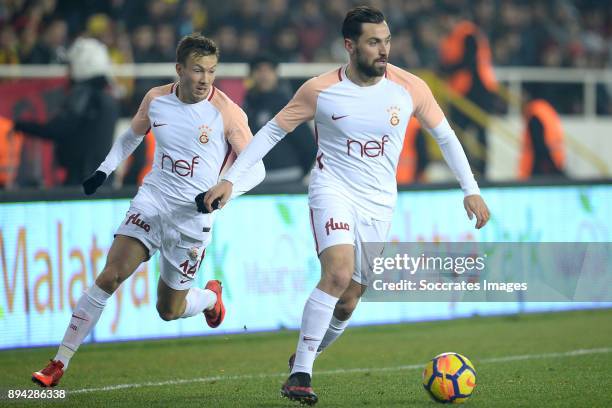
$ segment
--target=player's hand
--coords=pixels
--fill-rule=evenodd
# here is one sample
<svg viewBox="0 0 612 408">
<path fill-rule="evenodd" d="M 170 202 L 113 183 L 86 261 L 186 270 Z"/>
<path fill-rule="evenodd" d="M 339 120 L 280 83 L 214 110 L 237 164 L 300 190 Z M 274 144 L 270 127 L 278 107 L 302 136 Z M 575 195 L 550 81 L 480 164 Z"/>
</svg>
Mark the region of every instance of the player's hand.
<svg viewBox="0 0 612 408">
<path fill-rule="evenodd" d="M 83 189 L 85 194 L 88 195 L 95 193 L 98 188 L 103 184 L 107 177 L 107 175 L 103 172 L 98 170 L 83 182 Z"/>
<path fill-rule="evenodd" d="M 231 196 L 233 188 L 232 183 L 226 180 L 222 180 L 214 186 L 204 194 L 204 198 L 203 199 L 205 208 L 211 213 L 214 209 L 219 209 L 223 207 L 227 202 Z M 217 204 L 217 208 L 212 208 L 215 203 Z"/>
<path fill-rule="evenodd" d="M 479 229 L 486 225 L 490 217 L 490 213 L 488 208 L 482 197 L 477 194 L 469 195 L 464 198 L 464 207 L 469 219 L 472 220 L 475 214 L 477 222 L 475 228 Z"/>
<path fill-rule="evenodd" d="M 211 212 L 206 207 L 204 203 L 204 199 L 205 195 L 209 192 L 205 192 L 198 194 L 195 198 L 195 202 L 197 207 L 197 211 L 201 213 L 207 214 Z M 211 204 L 212 210 L 216 210 L 219 208 L 220 198 L 216 198 Z"/>
</svg>

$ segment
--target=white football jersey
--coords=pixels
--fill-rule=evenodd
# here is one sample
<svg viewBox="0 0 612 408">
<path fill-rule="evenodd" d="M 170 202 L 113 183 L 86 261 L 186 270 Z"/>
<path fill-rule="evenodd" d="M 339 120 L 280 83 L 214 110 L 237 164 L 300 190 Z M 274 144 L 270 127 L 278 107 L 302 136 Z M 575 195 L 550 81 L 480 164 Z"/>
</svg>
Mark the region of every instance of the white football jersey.
<svg viewBox="0 0 612 408">
<path fill-rule="evenodd" d="M 178 84 L 170 84 L 151 89 L 146 95 L 131 123 L 133 131 L 137 134 L 146 134 L 151 129 L 156 143 L 152 169 L 143 180 L 143 188 L 151 187 L 157 199 L 157 206 L 178 229 L 191 236 L 201 236 L 203 229 L 211 227 L 212 221 L 211 216 L 198 213 L 194 200 L 195 196 L 208 190 L 218 182 L 221 172 L 231 164 L 252 138 L 245 113 L 221 91 L 212 86 L 209 97 L 197 103 L 189 104 L 181 102 L 176 93 Z"/>
<path fill-rule="evenodd" d="M 391 220 L 397 196 L 396 171 L 409 119 L 414 113 L 425 128 L 433 128 L 443 120 L 444 115 L 424 81 L 414 75 L 388 63 L 385 76 L 373 86 L 359 86 L 348 79 L 345 72 L 346 66 L 311 79 L 300 88 L 288 105 L 277 114 L 275 121 L 284 131 L 290 132 L 302 122 L 314 119 L 318 149 L 315 166 L 311 174 L 309 194 L 312 198 L 319 191 L 330 188 L 354 202 L 358 209 L 375 219 Z"/>
</svg>

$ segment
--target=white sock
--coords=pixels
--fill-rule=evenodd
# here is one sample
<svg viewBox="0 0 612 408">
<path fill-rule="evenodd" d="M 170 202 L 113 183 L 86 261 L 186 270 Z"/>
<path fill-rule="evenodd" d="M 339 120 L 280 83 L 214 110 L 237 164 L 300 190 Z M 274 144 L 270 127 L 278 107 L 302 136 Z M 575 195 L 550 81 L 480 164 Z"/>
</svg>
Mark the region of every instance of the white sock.
<svg viewBox="0 0 612 408">
<path fill-rule="evenodd" d="M 64 365 L 64 370 L 66 370 L 72 357 L 80 345 L 96 324 L 106 304 L 107 300 L 111 295 L 100 288 L 94 283 L 79 299 L 72 313 L 71 319 L 55 359 L 61 361 Z"/>
<path fill-rule="evenodd" d="M 343 333 L 345 329 L 348 325 L 349 321 L 348 319 L 344 321 L 337 319 L 333 314 L 328 328 L 318 348 L 317 352 L 317 356 L 326 348 L 330 345 Z"/>
<path fill-rule="evenodd" d="M 334 308 L 339 298 L 330 295 L 317 288 L 315 288 L 306 302 L 303 313 L 300 333 L 297 346 L 295 362 L 291 373 L 302 372 L 312 375 L 312 369 L 316 354 L 317 349 L 330 323 L 333 313 Z"/>
<path fill-rule="evenodd" d="M 185 299 L 186 303 L 186 308 L 181 318 L 191 317 L 199 314 L 208 309 L 212 308 L 215 304 L 217 300 L 216 294 L 212 291 L 208 289 L 203 289 L 194 287 L 189 289 Z"/>
</svg>

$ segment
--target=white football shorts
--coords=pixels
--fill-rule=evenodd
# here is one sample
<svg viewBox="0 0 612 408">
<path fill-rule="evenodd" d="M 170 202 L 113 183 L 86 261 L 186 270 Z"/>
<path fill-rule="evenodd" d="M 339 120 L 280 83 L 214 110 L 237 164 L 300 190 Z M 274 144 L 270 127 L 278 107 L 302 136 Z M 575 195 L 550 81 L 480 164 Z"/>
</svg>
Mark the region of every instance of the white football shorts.
<svg viewBox="0 0 612 408">
<path fill-rule="evenodd" d="M 178 231 L 176 227 L 167 221 L 155 205 L 155 200 L 147 189 L 140 188 L 138 194 L 132 201 L 125 218 L 114 234 L 132 237 L 140 241 L 149 250 L 149 259 L 158 249 L 161 255 L 160 264 L 160 276 L 166 285 L 175 290 L 188 290 L 193 284 L 196 274 L 202 263 L 205 255 L 205 247 L 210 242 L 210 237 L 203 240 L 190 237 Z"/>
<path fill-rule="evenodd" d="M 367 266 L 372 264 L 371 258 L 378 256 L 382 253 L 384 243 L 388 238 L 391 222 L 387 220 L 377 220 L 359 213 L 355 204 L 339 194 L 330 190 L 322 192 L 319 188 L 317 193 L 309 195 L 310 218 L 317 254 L 318 256 L 326 249 L 334 245 L 349 244 L 355 246 L 355 267 L 352 278 L 356 282 L 366 286 L 371 268 Z M 368 252 L 364 247 L 364 243 L 380 243 L 381 245 L 371 244 L 367 246 Z"/>
</svg>

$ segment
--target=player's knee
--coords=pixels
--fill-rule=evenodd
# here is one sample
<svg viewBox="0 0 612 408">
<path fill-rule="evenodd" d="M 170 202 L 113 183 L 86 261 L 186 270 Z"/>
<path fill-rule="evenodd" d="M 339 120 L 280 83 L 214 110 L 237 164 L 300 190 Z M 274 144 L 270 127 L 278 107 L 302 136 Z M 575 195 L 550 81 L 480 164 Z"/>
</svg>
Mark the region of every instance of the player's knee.
<svg viewBox="0 0 612 408">
<path fill-rule="evenodd" d="M 123 281 L 123 276 L 126 276 L 120 265 L 116 264 L 107 264 L 104 268 L 102 272 L 96 279 L 96 285 L 109 293 L 114 293 Z"/>
<path fill-rule="evenodd" d="M 158 302 L 156 306 L 159 315 L 162 320 L 166 321 L 170 321 L 178 319 L 180 317 L 176 311 L 172 310 L 173 309 L 167 307 L 165 304 Z"/>
<path fill-rule="evenodd" d="M 178 316 L 172 312 L 170 311 L 158 311 L 160 318 L 165 321 L 172 321 L 178 319 Z"/>
<path fill-rule="evenodd" d="M 327 274 L 326 279 L 327 283 L 333 287 L 338 290 L 345 290 L 349 286 L 351 279 L 351 272 L 343 270 L 337 270 Z"/>
<path fill-rule="evenodd" d="M 352 254 L 348 255 L 343 253 L 339 253 L 328 257 L 325 263 L 323 279 L 327 285 L 331 286 L 335 289 L 344 291 L 349 285 L 352 277 L 353 269 L 353 263 Z"/>
<path fill-rule="evenodd" d="M 343 321 L 348 320 L 351 316 L 357 305 L 359 301 L 359 298 L 351 299 L 345 299 L 341 298 L 336 305 L 334 311 L 334 316 L 338 319 Z"/>
</svg>

